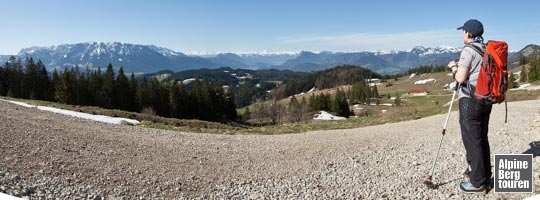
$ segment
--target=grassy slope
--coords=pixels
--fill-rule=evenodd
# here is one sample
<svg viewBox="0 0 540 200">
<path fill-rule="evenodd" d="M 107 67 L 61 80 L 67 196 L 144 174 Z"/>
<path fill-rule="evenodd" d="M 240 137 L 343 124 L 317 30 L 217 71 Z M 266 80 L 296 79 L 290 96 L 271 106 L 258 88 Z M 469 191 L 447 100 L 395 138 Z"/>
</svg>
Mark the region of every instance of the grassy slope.
<svg viewBox="0 0 540 200">
<path fill-rule="evenodd" d="M 313 121 L 290 124 L 270 126 L 249 129 L 244 131 L 250 133 L 268 133 L 273 134 L 302 132 L 314 130 L 323 130 L 361 127 L 407 120 L 412 120 L 433 115 L 446 113 L 452 96 L 452 91 L 444 90 L 444 85 L 453 81 L 451 74 L 444 72 L 419 75 L 411 78 L 408 76 L 399 78 L 397 81 L 391 80 L 377 87 L 381 96 L 387 96 L 389 93 L 393 98 L 397 94 L 403 97 L 402 107 L 374 106 L 361 105 L 362 110 L 355 110 L 355 113 L 361 117 L 356 118 L 350 118 L 344 121 Z M 536 90 L 531 91 L 523 90 L 512 90 L 508 92 L 508 101 L 518 101 L 525 100 L 540 99 L 540 91 Z M 420 88 L 427 89 L 429 93 L 428 96 L 410 97 L 406 95 L 410 88 Z M 414 85 L 416 81 L 422 80 L 435 77 L 436 81 L 423 84 Z M 321 93 L 334 94 L 337 88 L 313 92 L 317 95 Z M 393 103 L 393 100 L 386 98 L 381 98 L 380 103 Z M 280 100 L 283 105 L 287 105 L 290 100 L 288 98 Z M 341 90 L 350 88 L 350 86 L 339 86 Z M 457 110 L 457 102 L 454 102 L 453 110 Z M 392 83 L 392 86 L 386 87 L 386 83 Z M 305 94 L 307 99 L 312 94 Z M 367 110 L 368 115 L 364 116 Z M 386 110 L 385 114 L 381 110 Z"/>
<path fill-rule="evenodd" d="M 379 93 L 383 96 L 390 94 L 393 98 L 397 94 L 402 95 L 408 93 L 409 88 L 423 88 L 428 89 L 430 95 L 422 97 L 409 97 L 405 96 L 401 107 L 375 106 L 362 105 L 360 110 L 355 110 L 355 113 L 361 117 L 352 118 L 342 121 L 312 121 L 260 127 L 247 126 L 236 124 L 225 124 L 195 120 L 183 120 L 171 118 L 167 118 L 145 114 L 87 106 L 76 106 L 44 101 L 19 99 L 1 97 L 24 102 L 36 105 L 42 105 L 88 113 L 136 119 L 144 122 L 137 126 L 180 131 L 225 134 L 272 134 L 295 133 L 316 130 L 322 130 L 352 128 L 361 127 L 407 120 L 412 120 L 437 114 L 447 113 L 448 107 L 444 105 L 450 101 L 452 93 L 442 88 L 446 83 L 452 82 L 452 78 L 445 72 L 429 74 L 419 75 L 413 78 L 403 77 L 396 81 L 392 80 L 387 81 L 394 86 L 386 87 L 383 85 L 378 86 Z M 540 90 L 512 90 L 508 92 L 508 101 L 514 101 L 536 99 L 540 99 Z M 432 82 L 422 85 L 415 85 L 414 82 L 434 77 L 437 81 Z M 315 94 L 323 93 L 334 94 L 337 88 L 319 91 L 315 91 Z M 380 103 L 393 103 L 393 100 L 386 98 L 381 98 Z M 280 101 L 283 105 L 288 106 L 289 99 L 287 98 Z M 342 86 L 338 88 L 347 90 L 350 86 Z M 312 94 L 305 94 L 307 99 Z M 458 109 L 455 105 L 453 110 Z M 238 111 L 243 112 L 244 108 Z M 381 110 L 386 110 L 385 114 Z"/>
<path fill-rule="evenodd" d="M 64 104 L 53 102 L 37 100 L 19 99 L 7 97 L 0 97 L 5 99 L 23 102 L 33 105 L 37 105 L 46 106 L 81 112 L 99 115 L 103 115 L 117 117 L 129 118 L 138 120 L 143 122 L 136 126 L 155 128 L 192 132 L 218 133 L 223 134 L 233 134 L 244 128 L 232 126 L 220 123 L 197 120 L 191 120 L 168 118 L 146 114 L 119 110 L 114 110 L 91 106 L 81 106 Z"/>
</svg>

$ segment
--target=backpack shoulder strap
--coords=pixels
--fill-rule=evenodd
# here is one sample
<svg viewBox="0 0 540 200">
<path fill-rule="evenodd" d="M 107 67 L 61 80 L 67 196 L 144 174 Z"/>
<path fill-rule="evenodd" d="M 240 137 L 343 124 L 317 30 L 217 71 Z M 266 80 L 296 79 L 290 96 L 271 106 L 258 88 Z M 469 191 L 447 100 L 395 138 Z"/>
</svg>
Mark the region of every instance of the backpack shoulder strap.
<svg viewBox="0 0 540 200">
<path fill-rule="evenodd" d="M 469 47 L 476 51 L 477 53 L 483 56 L 484 54 L 484 50 L 479 47 L 475 45 L 473 45 L 470 43 L 469 43 L 465 45 L 465 47 Z"/>
<path fill-rule="evenodd" d="M 464 48 L 466 47 L 470 47 L 471 48 L 476 52 L 482 57 L 484 56 L 484 50 L 481 48 L 477 46 L 470 43 L 467 43 Z M 469 78 L 467 78 L 466 83 L 464 85 L 469 91 L 469 95 L 473 96 L 474 94 L 474 89 L 472 85 L 470 83 Z M 477 66 L 473 66 L 475 67 L 471 70 L 471 72 L 475 71 Z M 485 45 L 483 44 L 482 44 L 483 46 Z"/>
</svg>

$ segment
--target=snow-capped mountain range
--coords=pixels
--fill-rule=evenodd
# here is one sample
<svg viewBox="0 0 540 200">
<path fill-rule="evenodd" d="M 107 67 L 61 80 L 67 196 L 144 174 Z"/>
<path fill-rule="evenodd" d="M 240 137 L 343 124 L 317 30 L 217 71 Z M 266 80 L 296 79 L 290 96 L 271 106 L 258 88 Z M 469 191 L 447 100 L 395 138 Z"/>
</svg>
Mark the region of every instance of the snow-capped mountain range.
<svg viewBox="0 0 540 200">
<path fill-rule="evenodd" d="M 460 49 L 449 46 L 442 46 L 431 48 L 418 46 L 406 51 L 393 50 L 389 51 L 329 52 L 311 52 L 307 51 L 295 52 L 271 52 L 267 51 L 257 52 L 223 53 L 214 54 L 197 52 L 184 53 L 153 45 L 143 45 L 115 42 L 86 42 L 82 43 L 69 44 L 47 47 L 31 47 L 22 49 L 16 56 L 22 60 L 31 57 L 35 60 L 41 59 L 48 69 L 79 66 L 84 67 L 88 66 L 92 68 L 105 67 L 110 63 L 115 67 L 123 66 L 126 72 L 153 72 L 164 70 L 180 71 L 191 69 L 224 67 L 254 69 L 266 69 L 270 68 L 300 71 L 314 71 L 328 68 L 333 66 L 347 64 L 363 66 L 381 73 L 394 73 L 404 71 L 412 67 L 416 67 L 420 65 L 445 64 L 451 59 L 457 59 Z M 0 63 L 5 63 L 11 56 L 5 55 L 0 57 Z"/>
</svg>

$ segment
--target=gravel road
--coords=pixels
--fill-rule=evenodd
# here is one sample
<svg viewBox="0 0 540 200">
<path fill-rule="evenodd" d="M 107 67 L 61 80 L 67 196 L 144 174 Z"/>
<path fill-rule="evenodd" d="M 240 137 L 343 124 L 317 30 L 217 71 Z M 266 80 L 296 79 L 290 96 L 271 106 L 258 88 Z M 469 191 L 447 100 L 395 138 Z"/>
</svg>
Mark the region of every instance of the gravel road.
<svg viewBox="0 0 540 200">
<path fill-rule="evenodd" d="M 525 198 L 535 194 L 504 194 L 491 192 L 486 195 L 473 195 L 463 194 L 458 187 L 459 182 L 465 179 L 462 173 L 466 167 L 456 111 L 452 113 L 434 180 L 439 186 L 437 190 L 428 189 L 423 186 L 436 152 L 445 115 L 438 115 L 417 120 L 346 130 L 317 131 L 297 134 L 275 135 L 230 135 L 186 133 L 122 125 L 106 124 L 23 107 L 0 101 L 0 192 L 33 199 L 172 199 L 402 199 Z M 540 147 L 531 146 L 532 142 L 540 141 L 540 100 L 509 103 L 509 123 L 504 126 L 504 105 L 496 105 L 491 116 L 490 138 L 493 153 L 533 153 L 540 156 Z M 539 157 L 534 157 L 534 193 L 539 195 L 540 169 Z"/>
</svg>

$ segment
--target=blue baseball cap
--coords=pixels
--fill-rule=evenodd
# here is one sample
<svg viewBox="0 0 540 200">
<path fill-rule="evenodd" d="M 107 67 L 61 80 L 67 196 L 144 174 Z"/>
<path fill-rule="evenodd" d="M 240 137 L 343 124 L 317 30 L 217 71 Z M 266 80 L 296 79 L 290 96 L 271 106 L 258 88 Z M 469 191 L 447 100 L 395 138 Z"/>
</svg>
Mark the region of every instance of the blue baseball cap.
<svg viewBox="0 0 540 200">
<path fill-rule="evenodd" d="M 484 31 L 483 26 L 481 22 L 475 19 L 469 19 L 471 20 L 466 21 L 464 25 L 462 27 L 458 27 L 457 30 L 464 30 L 468 32 L 474 36 L 478 36 L 482 35 Z"/>
</svg>

